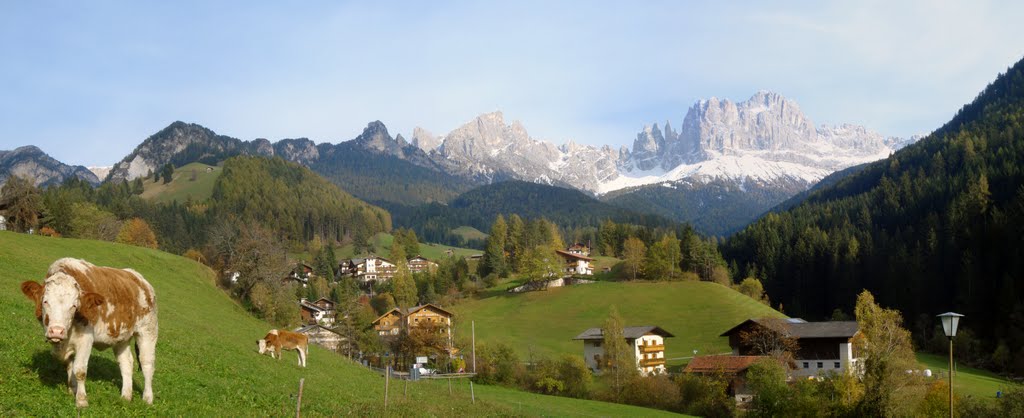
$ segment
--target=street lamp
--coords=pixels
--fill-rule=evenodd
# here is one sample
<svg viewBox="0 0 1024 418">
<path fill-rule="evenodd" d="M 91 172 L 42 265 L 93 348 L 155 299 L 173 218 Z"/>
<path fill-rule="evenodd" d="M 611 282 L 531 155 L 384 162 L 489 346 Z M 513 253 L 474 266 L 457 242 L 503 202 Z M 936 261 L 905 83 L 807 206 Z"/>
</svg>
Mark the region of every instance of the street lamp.
<svg viewBox="0 0 1024 418">
<path fill-rule="evenodd" d="M 949 353 L 949 405 L 950 417 L 953 418 L 953 399 L 952 384 L 953 362 L 953 339 L 956 335 L 959 319 L 965 316 L 963 315 L 951 312 L 938 315 L 941 320 L 943 326 L 944 334 L 948 337 L 950 345 Z"/>
</svg>

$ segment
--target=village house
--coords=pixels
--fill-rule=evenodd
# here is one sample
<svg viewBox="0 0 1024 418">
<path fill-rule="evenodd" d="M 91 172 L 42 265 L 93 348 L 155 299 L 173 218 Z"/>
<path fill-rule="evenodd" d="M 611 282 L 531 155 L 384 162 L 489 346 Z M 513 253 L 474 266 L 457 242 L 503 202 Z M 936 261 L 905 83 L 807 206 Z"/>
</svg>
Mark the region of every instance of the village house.
<svg viewBox="0 0 1024 418">
<path fill-rule="evenodd" d="M 353 259 L 341 262 L 339 266 L 339 271 L 344 275 L 352 276 L 359 282 L 366 283 L 371 281 L 378 282 L 390 281 L 394 276 L 396 269 L 396 265 L 388 259 L 372 255 L 365 258 Z"/>
<path fill-rule="evenodd" d="M 674 335 L 657 326 L 635 326 L 623 328 L 623 334 L 627 344 L 630 348 L 639 372 L 644 376 L 656 374 L 666 373 L 665 338 L 674 337 Z M 604 336 L 601 328 L 590 328 L 577 336 L 573 340 L 583 340 L 584 358 L 587 365 L 593 372 L 600 372 L 604 364 L 604 350 L 603 346 Z"/>
<path fill-rule="evenodd" d="M 564 259 L 566 264 L 563 272 L 567 275 L 593 275 L 593 267 L 589 264 L 594 261 L 593 259 L 583 255 L 566 251 L 556 250 L 556 253 Z"/>
<path fill-rule="evenodd" d="M 310 343 L 315 344 L 335 352 L 341 352 L 343 348 L 347 345 L 346 339 L 336 331 L 318 324 L 311 324 L 295 329 L 294 332 L 305 334 L 308 338 Z"/>
<path fill-rule="evenodd" d="M 409 270 L 413 273 L 421 273 L 430 271 L 434 271 L 438 266 L 438 264 L 424 257 L 418 255 L 408 260 L 408 266 Z"/>
<path fill-rule="evenodd" d="M 761 356 L 715 355 L 693 357 L 683 372 L 698 374 L 720 376 L 728 379 L 727 394 L 734 397 L 736 403 L 746 403 L 753 399 L 754 391 L 747 386 L 746 375 L 749 367 L 759 360 L 769 358 Z"/>
<path fill-rule="evenodd" d="M 591 252 L 589 246 L 584 244 L 579 243 L 575 243 L 568 247 L 566 251 L 569 253 L 579 255 L 586 257 L 590 257 L 589 256 Z"/>
<path fill-rule="evenodd" d="M 861 335 L 856 321 L 843 321 L 809 322 L 796 318 L 779 320 L 779 319 L 748 319 L 720 335 L 728 338 L 734 356 L 756 355 L 752 347 L 743 342 L 740 334 L 745 331 L 749 332 L 758 327 L 780 328 L 789 336 L 796 340 L 798 349 L 794 356 L 795 368 L 789 372 L 791 376 L 800 377 L 815 376 L 822 373 L 842 373 L 852 371 L 862 373 L 863 360 L 855 348 L 854 340 Z"/>
<path fill-rule="evenodd" d="M 390 336 L 399 334 L 403 320 L 410 329 L 418 328 L 437 327 L 441 333 L 445 334 L 451 343 L 451 335 L 452 313 L 435 305 L 429 303 L 404 310 L 400 308 L 394 308 L 372 322 L 374 329 L 382 336 Z"/>
<path fill-rule="evenodd" d="M 303 298 L 299 301 L 302 324 L 317 324 L 329 327 L 334 326 L 336 312 L 335 307 L 336 303 L 326 298 L 321 298 L 313 302 L 310 302 Z"/>
<path fill-rule="evenodd" d="M 4 231 L 7 229 L 6 224 L 6 219 L 4 216 L 0 215 L 0 231 Z"/>
</svg>

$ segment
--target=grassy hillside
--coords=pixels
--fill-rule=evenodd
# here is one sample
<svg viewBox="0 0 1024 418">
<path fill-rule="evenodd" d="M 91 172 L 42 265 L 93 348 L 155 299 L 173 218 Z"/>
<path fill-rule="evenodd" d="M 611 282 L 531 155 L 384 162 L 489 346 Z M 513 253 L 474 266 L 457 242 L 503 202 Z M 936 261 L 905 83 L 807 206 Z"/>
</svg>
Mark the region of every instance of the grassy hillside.
<svg viewBox="0 0 1024 418">
<path fill-rule="evenodd" d="M 482 251 L 473 249 L 461 248 L 431 243 L 420 243 L 420 255 L 432 260 L 440 260 L 445 258 L 448 250 L 452 250 L 455 255 L 464 257 L 475 254 L 481 254 Z M 387 257 L 390 253 L 394 236 L 388 233 L 379 233 L 370 238 L 374 248 L 374 253 L 380 256 Z M 354 246 L 350 244 L 335 248 L 335 253 L 338 260 L 344 260 L 356 257 Z M 292 259 L 310 261 L 316 255 L 305 252 L 293 252 L 289 254 Z"/>
<path fill-rule="evenodd" d="M 212 271 L 192 261 L 162 252 L 102 242 L 38 237 L 0 231 L 0 306 L 2 310 L 0 353 L 0 415 L 74 416 L 74 400 L 63 387 L 64 371 L 49 355 L 49 344 L 43 341 L 41 327 L 34 319 L 30 302 L 22 296 L 17 286 L 25 279 L 41 279 L 50 262 L 64 256 L 80 257 L 102 265 L 133 267 L 142 273 L 155 287 L 160 309 L 160 338 L 157 350 L 157 367 L 154 381 L 155 403 L 149 407 L 140 400 L 141 373 L 135 373 L 135 400 L 126 403 L 119 398 L 120 375 L 110 350 L 92 353 L 87 386 L 90 405 L 85 415 L 108 416 L 168 415 L 185 416 L 251 416 L 288 415 L 294 411 L 298 379 L 306 378 L 302 411 L 307 415 L 382 415 L 383 378 L 342 357 L 313 347 L 306 370 L 295 366 L 295 353 L 287 353 L 281 362 L 257 355 L 254 342 L 271 327 L 253 318 L 213 285 Z M 402 397 L 402 385 L 393 386 L 391 412 L 403 415 L 584 415 L 645 416 L 660 415 L 659 411 L 610 404 L 536 395 L 495 387 L 477 386 L 477 404 L 471 405 L 465 381 L 456 385 L 456 394 L 450 398 L 445 384 L 438 382 L 410 383 L 407 398 Z"/>
<path fill-rule="evenodd" d="M 456 228 L 451 231 L 452 233 L 461 237 L 466 240 L 483 240 L 487 238 L 487 234 L 477 229 L 470 226 L 461 226 Z"/>
<path fill-rule="evenodd" d="M 197 201 L 208 199 L 212 194 L 215 181 L 220 175 L 222 171 L 220 167 L 199 163 L 191 163 L 184 166 L 176 168 L 172 176 L 173 181 L 167 184 L 150 180 L 145 180 L 143 198 L 159 203 L 166 203 L 174 201 L 184 202 L 190 198 Z M 192 180 L 194 172 L 195 180 Z"/>
<path fill-rule="evenodd" d="M 509 344 L 527 361 L 531 354 L 546 356 L 582 353 L 582 343 L 571 339 L 588 328 L 601 326 L 612 305 L 616 306 L 628 326 L 658 325 L 677 336 L 666 341 L 666 348 L 670 366 L 683 363 L 678 358 L 692 356 L 694 348 L 701 354 L 729 352 L 728 341 L 717 336 L 743 320 L 753 317 L 784 316 L 778 312 L 731 289 L 709 282 L 638 283 L 600 282 L 593 284 L 522 294 L 494 292 L 493 296 L 466 302 L 452 307 L 457 315 L 456 332 L 461 336 L 470 336 L 470 321 L 475 320 L 477 342 L 499 341 Z"/>
<path fill-rule="evenodd" d="M 1020 389 L 1020 384 L 1009 381 L 1002 377 L 991 372 L 961 365 L 957 365 L 953 381 L 953 388 L 956 396 L 969 396 L 980 399 L 996 400 L 996 391 L 1005 392 L 1009 389 Z M 944 380 L 947 378 L 948 367 L 948 357 L 934 354 L 918 353 L 917 360 L 924 366 L 930 369 Z"/>
</svg>

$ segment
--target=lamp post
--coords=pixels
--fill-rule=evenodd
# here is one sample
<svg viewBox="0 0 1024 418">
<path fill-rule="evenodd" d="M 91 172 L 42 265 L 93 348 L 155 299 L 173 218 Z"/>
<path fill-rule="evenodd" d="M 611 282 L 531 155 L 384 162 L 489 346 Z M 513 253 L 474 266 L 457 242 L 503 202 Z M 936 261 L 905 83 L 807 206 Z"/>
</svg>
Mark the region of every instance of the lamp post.
<svg viewBox="0 0 1024 418">
<path fill-rule="evenodd" d="M 953 418 L 953 397 L 952 384 L 953 362 L 953 339 L 956 335 L 959 319 L 965 316 L 963 315 L 951 312 L 938 315 L 941 320 L 945 334 L 948 338 L 950 343 L 949 348 L 949 407 L 950 417 Z"/>
</svg>

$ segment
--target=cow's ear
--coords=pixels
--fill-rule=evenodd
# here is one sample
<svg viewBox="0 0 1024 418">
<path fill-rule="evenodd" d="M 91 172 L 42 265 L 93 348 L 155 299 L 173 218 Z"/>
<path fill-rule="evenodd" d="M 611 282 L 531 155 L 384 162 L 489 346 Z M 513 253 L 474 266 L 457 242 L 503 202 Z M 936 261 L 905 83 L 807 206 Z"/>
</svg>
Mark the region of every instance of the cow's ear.
<svg viewBox="0 0 1024 418">
<path fill-rule="evenodd" d="M 81 305 L 78 309 L 78 312 L 91 323 L 94 323 L 100 314 L 100 307 L 104 305 L 106 301 L 102 295 L 92 292 L 84 292 L 80 298 Z"/>
<path fill-rule="evenodd" d="M 42 316 L 41 307 L 41 301 L 44 291 L 43 286 L 37 282 L 33 281 L 26 281 L 21 284 L 21 291 L 26 297 L 34 302 L 36 307 L 35 312 L 36 317 L 41 320 Z"/>
</svg>

